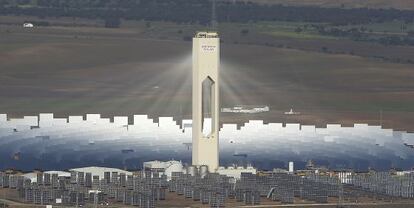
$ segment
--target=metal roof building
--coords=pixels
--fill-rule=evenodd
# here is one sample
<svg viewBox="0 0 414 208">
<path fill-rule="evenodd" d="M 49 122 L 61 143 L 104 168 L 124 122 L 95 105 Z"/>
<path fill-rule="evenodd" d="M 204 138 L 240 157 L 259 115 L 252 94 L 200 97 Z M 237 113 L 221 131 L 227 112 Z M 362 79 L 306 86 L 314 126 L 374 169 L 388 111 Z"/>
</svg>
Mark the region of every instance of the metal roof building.
<svg viewBox="0 0 414 208">
<path fill-rule="evenodd" d="M 59 178 L 60 176 L 69 177 L 70 177 L 70 173 L 69 172 L 61 171 L 46 171 L 42 173 L 45 174 L 50 174 L 50 175 L 54 174 L 58 174 Z M 25 178 L 30 179 L 32 183 L 35 182 L 37 182 L 37 172 L 30 172 L 32 173 L 27 173 L 23 175 Z"/>
<path fill-rule="evenodd" d="M 68 171 L 90 173 L 93 175 L 91 176 L 99 176 L 99 178 L 104 178 L 104 173 L 107 172 L 117 172 L 118 174 L 123 173 L 126 175 L 132 175 L 133 173 L 131 172 L 115 168 L 99 167 L 91 166 L 93 167 L 87 167 L 71 169 Z"/>
</svg>

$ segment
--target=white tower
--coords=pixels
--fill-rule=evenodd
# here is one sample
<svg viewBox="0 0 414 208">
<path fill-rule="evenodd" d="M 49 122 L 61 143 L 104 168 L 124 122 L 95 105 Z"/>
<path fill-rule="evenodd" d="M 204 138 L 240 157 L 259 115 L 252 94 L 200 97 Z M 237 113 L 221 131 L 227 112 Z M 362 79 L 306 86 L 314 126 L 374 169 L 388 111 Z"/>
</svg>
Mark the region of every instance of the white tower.
<svg viewBox="0 0 414 208">
<path fill-rule="evenodd" d="M 211 172 L 215 172 L 219 165 L 218 135 L 219 127 L 219 72 L 220 58 L 219 60 L 220 49 L 219 45 L 220 43 L 219 38 L 217 33 L 207 32 L 199 32 L 193 39 L 193 62 L 192 115 L 193 122 L 192 127 L 192 164 L 196 166 L 207 165 Z"/>
<path fill-rule="evenodd" d="M 289 168 L 289 173 L 293 173 L 294 171 L 294 162 L 289 162 L 289 166 L 288 170 Z"/>
</svg>

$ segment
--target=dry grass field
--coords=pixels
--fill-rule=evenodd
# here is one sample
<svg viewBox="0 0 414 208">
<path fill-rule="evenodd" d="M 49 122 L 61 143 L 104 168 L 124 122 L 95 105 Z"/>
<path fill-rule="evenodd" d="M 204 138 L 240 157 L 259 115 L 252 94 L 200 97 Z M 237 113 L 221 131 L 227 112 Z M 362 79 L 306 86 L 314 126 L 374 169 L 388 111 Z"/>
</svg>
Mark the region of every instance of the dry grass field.
<svg viewBox="0 0 414 208">
<path fill-rule="evenodd" d="M 304 6 L 332 7 L 356 8 L 391 8 L 402 9 L 406 10 L 406 9 L 410 10 L 414 9 L 414 2 L 410 0 L 240 0 L 243 1 L 247 1 L 264 3 L 269 4 L 281 4 L 285 5 Z"/>
<path fill-rule="evenodd" d="M 0 111 L 14 117 L 49 112 L 61 116 L 91 113 L 100 113 L 106 116 L 119 115 L 148 114 L 153 117 L 162 116 L 174 116 L 178 118 L 190 118 L 191 110 L 191 43 L 179 40 L 165 40 L 150 38 L 147 33 L 139 28 L 108 29 L 89 27 L 62 27 L 58 26 L 25 30 L 16 26 L 0 26 Z M 414 115 L 414 74 L 413 65 L 392 63 L 355 56 L 340 54 L 329 54 L 312 51 L 244 44 L 234 44 L 227 41 L 222 44 L 221 93 L 222 107 L 238 105 L 268 105 L 271 109 L 271 113 L 247 115 L 222 114 L 222 121 L 227 123 L 242 122 L 252 119 L 263 119 L 267 122 L 297 122 L 322 126 L 328 123 L 340 123 L 346 125 L 357 123 L 368 123 L 376 126 L 380 123 L 380 111 L 383 110 L 382 122 L 386 127 L 413 131 Z M 283 114 L 292 107 L 303 115 L 290 117 Z M 339 39 L 335 44 L 340 45 Z"/>
</svg>

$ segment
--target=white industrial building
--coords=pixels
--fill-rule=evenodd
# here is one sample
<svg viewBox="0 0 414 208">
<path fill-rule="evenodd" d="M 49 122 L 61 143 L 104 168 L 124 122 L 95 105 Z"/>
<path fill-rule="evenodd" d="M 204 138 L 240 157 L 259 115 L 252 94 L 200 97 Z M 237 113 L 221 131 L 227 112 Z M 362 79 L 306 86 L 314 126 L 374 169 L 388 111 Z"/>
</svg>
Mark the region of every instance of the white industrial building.
<svg viewBox="0 0 414 208">
<path fill-rule="evenodd" d="M 236 179 L 240 179 L 242 173 L 249 173 L 256 174 L 257 172 L 257 171 L 254 167 L 250 166 L 244 167 L 234 167 L 230 166 L 226 168 L 224 167 L 219 167 L 216 172 L 221 175 L 224 175 L 235 178 Z"/>
<path fill-rule="evenodd" d="M 70 177 L 70 173 L 69 172 L 61 171 L 46 171 L 42 173 L 44 174 L 48 174 L 52 175 L 53 174 L 57 174 L 59 178 L 60 177 Z M 37 174 L 39 173 L 35 172 L 31 172 L 29 173 L 23 174 L 23 178 L 24 177 L 31 180 L 32 184 L 34 182 L 37 182 Z"/>
<path fill-rule="evenodd" d="M 87 167 L 70 169 L 69 171 L 74 172 L 80 172 L 87 173 L 91 173 L 92 176 L 99 176 L 100 180 L 104 178 L 104 173 L 107 172 L 111 172 L 109 173 L 116 172 L 119 174 L 124 173 L 122 174 L 128 175 L 132 175 L 133 173 L 131 172 L 115 168 L 99 167 L 91 166 L 93 167 Z"/>
<path fill-rule="evenodd" d="M 167 177 L 168 180 L 170 180 L 173 172 L 184 172 L 184 168 L 183 164 L 179 161 L 172 160 L 164 162 L 155 160 L 156 161 L 152 161 L 144 162 L 143 167 L 145 170 L 149 170 L 156 171 L 162 173 L 164 173 Z"/>
<path fill-rule="evenodd" d="M 132 175 L 133 173 L 131 172 L 115 168 L 99 167 L 85 167 L 81 168 L 76 168 L 68 170 L 70 171 L 70 172 L 62 171 L 46 171 L 42 173 L 45 174 L 50 174 L 50 175 L 54 174 L 58 174 L 59 177 L 71 177 L 71 172 L 76 172 L 91 173 L 92 176 L 99 176 L 99 178 L 103 179 L 104 177 L 104 173 L 107 172 L 116 172 L 119 174 L 123 173 L 126 175 Z M 26 178 L 31 180 L 31 182 L 37 182 L 37 172 L 32 172 L 22 175 Z"/>
</svg>

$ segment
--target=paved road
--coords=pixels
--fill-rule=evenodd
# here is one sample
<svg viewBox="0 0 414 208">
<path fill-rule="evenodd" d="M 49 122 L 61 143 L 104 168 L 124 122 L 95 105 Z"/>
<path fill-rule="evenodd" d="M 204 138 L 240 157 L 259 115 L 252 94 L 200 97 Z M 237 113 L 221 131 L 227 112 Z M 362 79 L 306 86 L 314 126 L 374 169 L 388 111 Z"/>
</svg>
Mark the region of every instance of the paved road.
<svg viewBox="0 0 414 208">
<path fill-rule="evenodd" d="M 5 203 L 9 205 L 24 205 L 24 204 L 9 200 L 5 199 L 0 199 L 0 202 Z"/>
</svg>

